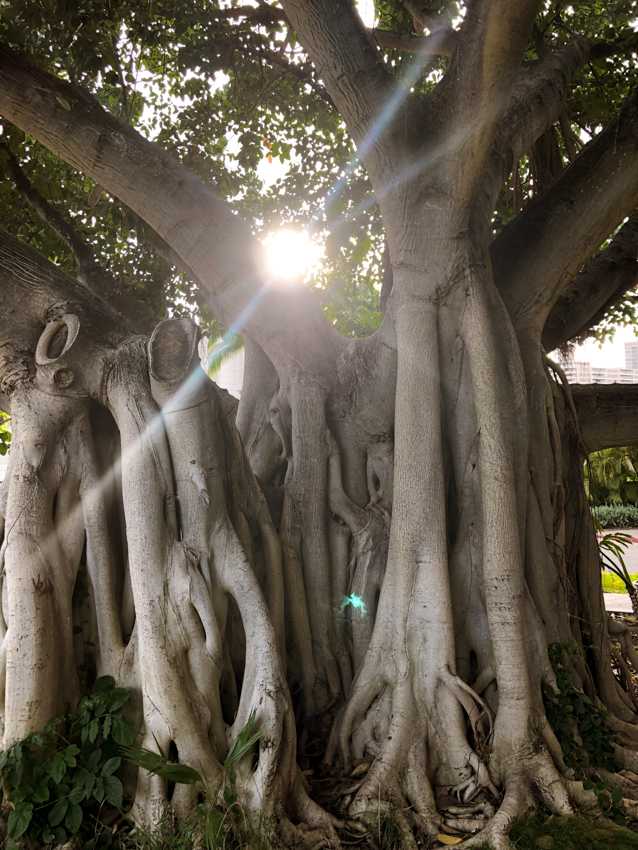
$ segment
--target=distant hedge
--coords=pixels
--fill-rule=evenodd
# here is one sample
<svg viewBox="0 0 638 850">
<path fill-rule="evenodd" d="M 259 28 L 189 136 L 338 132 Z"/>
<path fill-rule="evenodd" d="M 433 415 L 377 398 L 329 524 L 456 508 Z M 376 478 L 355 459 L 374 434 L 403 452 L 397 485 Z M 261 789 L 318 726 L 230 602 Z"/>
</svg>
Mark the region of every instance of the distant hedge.
<svg viewBox="0 0 638 850">
<path fill-rule="evenodd" d="M 638 505 L 604 505 L 592 508 L 592 512 L 599 523 L 604 528 L 638 528 Z"/>
</svg>

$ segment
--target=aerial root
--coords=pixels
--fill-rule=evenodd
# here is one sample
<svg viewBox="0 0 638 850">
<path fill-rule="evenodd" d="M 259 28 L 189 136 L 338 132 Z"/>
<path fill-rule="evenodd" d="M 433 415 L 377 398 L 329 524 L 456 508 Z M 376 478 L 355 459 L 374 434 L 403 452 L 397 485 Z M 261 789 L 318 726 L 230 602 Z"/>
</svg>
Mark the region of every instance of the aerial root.
<svg viewBox="0 0 638 850">
<path fill-rule="evenodd" d="M 458 785 L 452 788 L 451 793 L 456 794 L 460 801 L 463 792 L 463 803 L 470 803 L 482 789 L 488 789 L 494 798 L 498 798 L 500 794 L 492 782 L 486 767 L 481 761 L 479 756 L 475 751 L 471 751 L 466 764 L 474 770 L 474 774 L 466 780 Z"/>
<path fill-rule="evenodd" d="M 491 710 L 483 699 L 465 682 L 457 675 L 446 669 L 443 679 L 445 683 L 462 705 L 468 716 L 476 742 L 484 737 L 487 744 L 490 740 L 494 730 L 494 720 Z M 488 732 L 486 738 L 479 725 L 484 719 L 488 722 Z"/>
<path fill-rule="evenodd" d="M 494 850 L 513 850 L 513 845 L 509 838 L 509 834 L 512 822 L 539 803 L 556 815 L 568 815 L 574 812 L 568 789 L 568 782 L 561 777 L 548 753 L 544 750 L 527 760 L 522 766 L 517 765 L 506 773 L 505 782 L 505 795 L 499 809 L 482 830 L 469 838 L 463 843 L 463 847 L 480 847 L 486 843 Z"/>
</svg>

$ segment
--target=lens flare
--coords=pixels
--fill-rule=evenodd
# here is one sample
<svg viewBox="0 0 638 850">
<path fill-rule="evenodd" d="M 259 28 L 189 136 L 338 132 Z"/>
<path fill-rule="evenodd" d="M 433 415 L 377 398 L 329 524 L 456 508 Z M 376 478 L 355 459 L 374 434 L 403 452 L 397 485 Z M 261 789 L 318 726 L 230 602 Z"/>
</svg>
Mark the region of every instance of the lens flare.
<svg viewBox="0 0 638 850">
<path fill-rule="evenodd" d="M 275 234 L 265 241 L 267 261 L 270 273 L 276 278 L 289 281 L 303 277 L 310 267 L 314 266 L 323 252 L 322 248 L 310 241 L 308 235 L 303 232 L 287 230 L 282 230 Z"/>
<path fill-rule="evenodd" d="M 343 601 L 341 605 L 341 612 L 343 613 L 344 609 L 349 605 L 352 605 L 353 608 L 359 608 L 361 616 L 365 615 L 366 611 L 364 601 L 357 596 L 353 594 L 352 595 L 344 597 Z"/>
</svg>

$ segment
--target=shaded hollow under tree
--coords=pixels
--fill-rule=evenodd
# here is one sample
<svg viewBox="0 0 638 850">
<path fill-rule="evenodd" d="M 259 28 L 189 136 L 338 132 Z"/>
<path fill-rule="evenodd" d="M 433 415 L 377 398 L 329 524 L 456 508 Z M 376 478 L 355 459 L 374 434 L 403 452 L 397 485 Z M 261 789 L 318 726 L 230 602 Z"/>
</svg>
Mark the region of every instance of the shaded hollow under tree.
<svg viewBox="0 0 638 850">
<path fill-rule="evenodd" d="M 434 787 L 457 788 L 467 801 L 483 794 L 498 797 L 498 812 L 466 846 L 506 847 L 511 820 L 536 804 L 565 815 L 589 801 L 568 771 L 543 706 L 541 684 L 555 682 L 547 644 L 574 639 L 587 650 L 573 672 L 578 686 L 608 708 L 619 764 L 638 769 L 636 704 L 614 673 L 595 536 L 582 484 L 582 461 L 594 432 L 601 446 L 636 441 L 634 405 L 622 400 L 609 438 L 594 420 L 606 402 L 593 387 L 583 406 L 542 347 L 544 330 L 571 327 L 570 304 L 579 306 L 578 332 L 628 287 L 613 261 L 598 263 L 605 300 L 590 297 L 592 269 L 578 273 L 638 202 L 638 105 L 633 92 L 610 123 L 492 242 L 490 222 L 497 197 L 516 163 L 560 119 L 572 75 L 592 56 L 592 45 L 582 37 L 520 69 L 538 4 L 486 1 L 468 7 L 446 75 L 428 96 L 409 96 L 398 86 L 350 4 L 329 0 L 285 0 L 283 7 L 361 153 L 382 213 L 393 270 L 382 327 L 367 339 L 345 339 L 327 322 L 312 293 L 300 287 L 286 294 L 264 282 L 251 230 L 176 160 L 109 115 L 85 92 L 44 72 L 7 50 L 0 51 L 0 114 L 99 183 L 148 223 L 188 270 L 220 320 L 240 328 L 246 340 L 246 378 L 238 411 L 205 379 L 196 362 L 197 331 L 186 319 L 165 321 L 149 337 L 115 313 L 86 285 L 66 277 L 4 233 L 0 245 L 3 294 L 1 392 L 14 421 L 14 448 L 3 494 L 5 583 L 3 587 L 4 739 L 7 744 L 76 702 L 87 647 L 72 639 L 74 616 L 93 638 L 90 663 L 131 689 L 144 745 L 170 745 L 214 787 L 227 747 L 254 707 L 262 733 L 256 767 L 250 759 L 237 770 L 241 801 L 251 815 L 273 818 L 288 840 L 315 846 L 320 833 L 336 843 L 335 822 L 310 800 L 295 764 L 297 730 L 337 706 L 323 762 L 348 774 L 355 759 L 373 755 L 373 764 L 352 793 L 349 816 L 375 822 L 380 808 L 395 807 L 406 847 L 440 827 Z M 163 813 L 192 811 L 193 794 L 182 788 L 169 799 L 162 781 L 140 774 L 134 805 L 138 818 L 154 824 Z M 90 593 L 84 609 L 71 612 L 73 583 L 85 547 Z M 628 253 L 622 269 L 636 259 L 632 231 L 607 251 Z M 626 797 L 638 798 L 638 790 L 618 777 Z"/>
</svg>

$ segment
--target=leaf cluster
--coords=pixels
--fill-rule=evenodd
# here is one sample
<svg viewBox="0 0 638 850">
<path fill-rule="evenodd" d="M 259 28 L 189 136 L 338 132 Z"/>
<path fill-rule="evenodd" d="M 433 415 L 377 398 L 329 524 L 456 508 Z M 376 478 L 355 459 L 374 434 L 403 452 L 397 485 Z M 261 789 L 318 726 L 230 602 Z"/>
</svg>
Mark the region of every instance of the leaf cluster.
<svg viewBox="0 0 638 850">
<path fill-rule="evenodd" d="M 225 844 L 225 833 L 229 830 L 237 836 L 239 832 L 238 817 L 240 813 L 236 788 L 237 776 L 234 768 L 247 756 L 252 753 L 254 746 L 262 735 L 262 730 L 255 730 L 256 711 L 252 710 L 246 724 L 239 732 L 222 766 L 222 776 L 220 784 L 209 792 L 200 773 L 191 767 L 171 762 L 158 744 L 159 753 L 143 748 L 124 746 L 121 751 L 123 756 L 130 762 L 140 768 L 173 782 L 198 786 L 206 802 L 199 806 L 199 812 L 205 819 L 205 832 L 206 844 L 209 850 L 216 850 Z"/>
<path fill-rule="evenodd" d="M 4 456 L 9 452 L 12 434 L 9 423 L 11 418 L 6 414 L 0 411 L 0 456 Z"/>
<path fill-rule="evenodd" d="M 596 522 L 603 528 L 634 528 L 638 527 L 638 505 L 603 505 L 592 508 L 592 513 Z"/>
<path fill-rule="evenodd" d="M 0 758 L 0 773 L 5 789 L 11 788 L 7 798 L 13 807 L 8 817 L 8 837 L 15 840 L 26 834 L 34 842 L 63 844 L 79 831 L 83 823 L 90 817 L 97 818 L 104 803 L 122 810 L 123 785 L 116 775 L 121 763 L 119 747 L 130 745 L 136 736 L 136 728 L 122 714 L 122 708 L 130 696 L 127 690 L 115 687 L 112 677 L 106 676 L 97 680 L 90 695 L 81 700 L 76 714 L 50 721 L 42 733 L 32 733 L 8 747 Z M 93 850 L 96 839 L 92 838 L 85 845 L 85 850 Z"/>
<path fill-rule="evenodd" d="M 543 682 L 543 695 L 547 718 L 559 741 L 566 766 L 572 769 L 577 779 L 581 779 L 585 788 L 596 792 L 600 806 L 604 814 L 609 817 L 618 815 L 620 811 L 615 808 L 622 798 L 622 789 L 610 789 L 592 774 L 592 768 L 600 767 L 611 772 L 615 772 L 614 750 L 610 732 L 605 722 L 609 712 L 594 705 L 588 696 L 574 686 L 574 679 L 570 669 L 584 653 L 582 648 L 566 641 L 560 641 L 549 645 L 549 657 L 556 676 L 557 691 L 547 683 Z"/>
<path fill-rule="evenodd" d="M 605 449 L 589 455 L 584 468 L 585 489 L 590 500 L 593 505 L 613 504 L 619 505 L 638 502 L 638 447 L 622 447 Z"/>
</svg>

